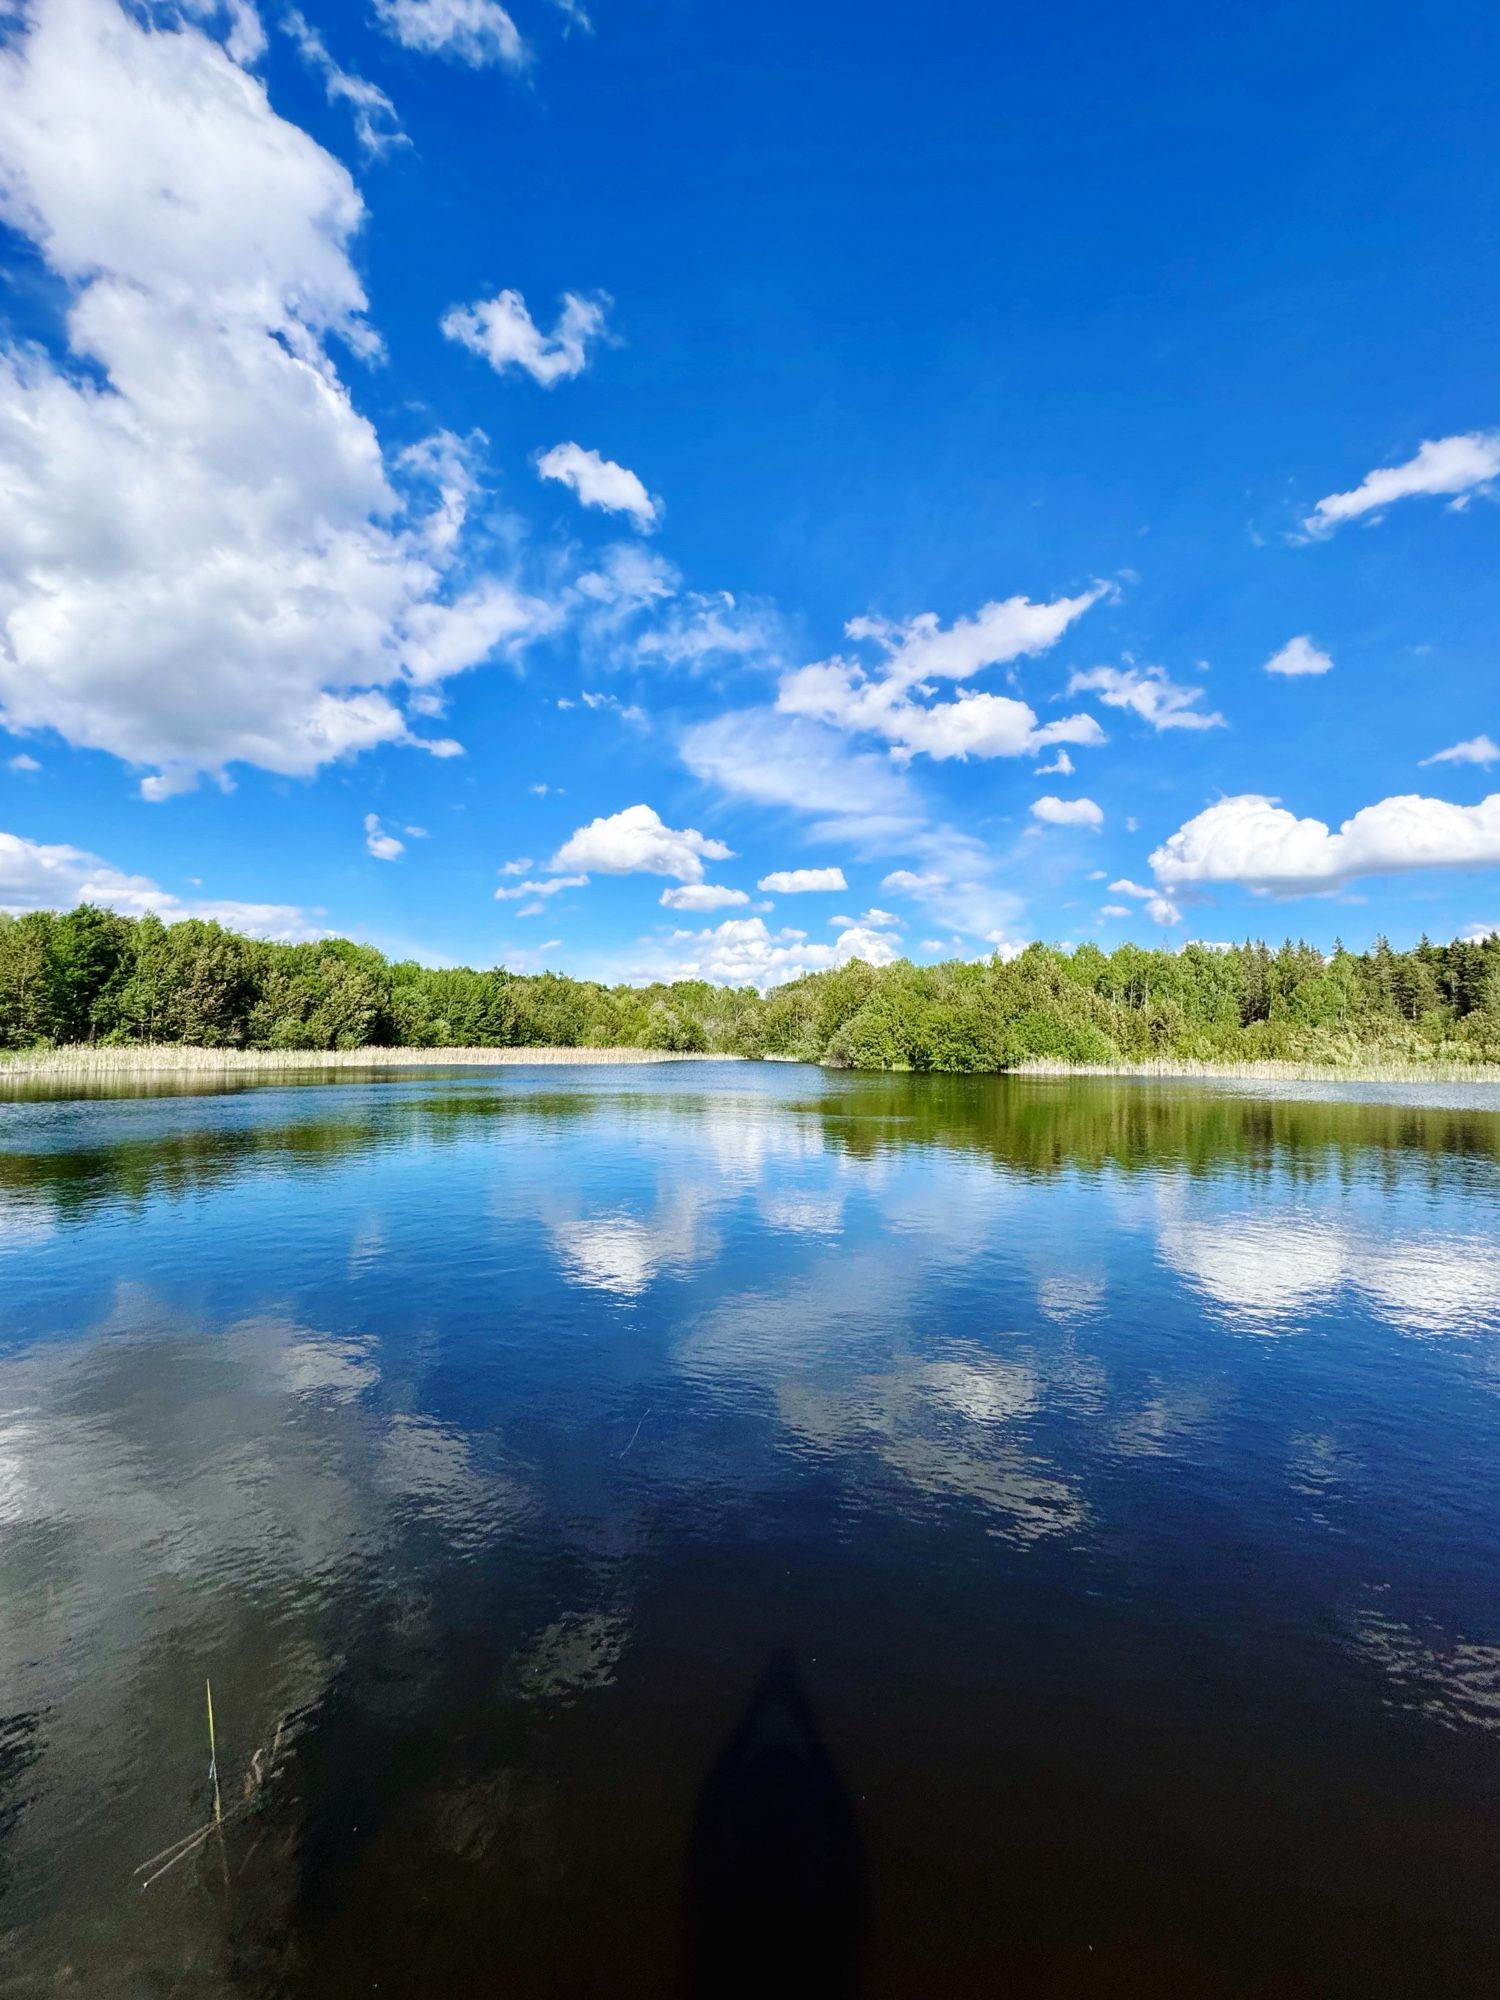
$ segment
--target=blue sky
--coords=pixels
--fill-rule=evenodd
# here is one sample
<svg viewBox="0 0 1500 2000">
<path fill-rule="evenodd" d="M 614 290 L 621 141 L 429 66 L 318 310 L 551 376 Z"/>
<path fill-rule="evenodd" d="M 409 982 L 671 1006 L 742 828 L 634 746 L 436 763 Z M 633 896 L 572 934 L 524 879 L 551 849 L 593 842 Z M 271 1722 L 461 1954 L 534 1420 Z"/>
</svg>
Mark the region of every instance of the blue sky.
<svg viewBox="0 0 1500 2000">
<path fill-rule="evenodd" d="M 367 6 L 122 11 L 114 0 L 31 0 L 0 56 L 3 365 L 0 369 L 0 908 L 96 901 L 215 915 L 277 936 L 343 930 L 398 954 L 631 978 L 680 972 L 765 982 L 853 955 L 972 956 L 1026 940 L 1450 936 L 1500 923 L 1500 692 L 1491 656 L 1500 588 L 1496 83 L 1500 25 L 1480 7 L 1185 10 L 909 8 L 530 0 L 376 0 Z"/>
</svg>

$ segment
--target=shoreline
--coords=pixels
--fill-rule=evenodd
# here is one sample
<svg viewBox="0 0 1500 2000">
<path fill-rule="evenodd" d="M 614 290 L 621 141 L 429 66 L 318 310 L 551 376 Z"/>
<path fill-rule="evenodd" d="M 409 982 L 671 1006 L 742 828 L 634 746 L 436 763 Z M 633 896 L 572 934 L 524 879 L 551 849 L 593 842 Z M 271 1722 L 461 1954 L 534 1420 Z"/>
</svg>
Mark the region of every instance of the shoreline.
<svg viewBox="0 0 1500 2000">
<path fill-rule="evenodd" d="M 431 1067 L 558 1066 L 613 1066 L 705 1062 L 742 1062 L 750 1059 L 733 1055 L 626 1048 L 524 1046 L 510 1047 L 404 1048 L 369 1046 L 351 1050 L 249 1050 L 170 1045 L 78 1047 L 0 1053 L 0 1076 L 79 1078 L 134 1075 L 295 1073 L 317 1071 Z"/>
<path fill-rule="evenodd" d="M 368 1046 L 353 1050 L 248 1050 L 169 1044 L 104 1047 L 83 1045 L 34 1051 L 0 1052 L 0 1076 L 76 1079 L 137 1076 L 286 1074 L 451 1067 L 642 1066 L 675 1063 L 793 1063 L 802 1059 L 779 1054 L 756 1058 L 730 1054 L 626 1048 L 535 1046 L 417 1048 Z M 1500 1065 L 1441 1063 L 1380 1063 L 1333 1065 L 1276 1060 L 1208 1062 L 1183 1058 L 1107 1065 L 1071 1064 L 1040 1058 L 999 1073 L 1027 1079 L 1104 1079 L 1380 1084 L 1475 1083 L 1500 1086 Z M 843 1073 L 877 1075 L 898 1072 L 848 1070 Z"/>
<path fill-rule="evenodd" d="M 1500 1086 L 1500 1064 L 1370 1062 L 1365 1064 L 1335 1065 L 1270 1059 L 1248 1062 L 1209 1062 L 1187 1058 L 1108 1065 L 1069 1064 L 1041 1058 L 1016 1066 L 1006 1074 L 1031 1078 L 1119 1078 L 1149 1080 L 1209 1080 L 1371 1084 L 1392 1083 L 1476 1083 Z"/>
</svg>

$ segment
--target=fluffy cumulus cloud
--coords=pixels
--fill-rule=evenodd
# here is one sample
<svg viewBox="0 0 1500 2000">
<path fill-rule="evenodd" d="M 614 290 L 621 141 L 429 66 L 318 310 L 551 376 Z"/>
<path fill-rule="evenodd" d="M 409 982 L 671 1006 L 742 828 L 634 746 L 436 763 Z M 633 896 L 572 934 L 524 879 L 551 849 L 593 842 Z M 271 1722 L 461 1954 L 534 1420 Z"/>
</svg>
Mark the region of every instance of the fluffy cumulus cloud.
<svg viewBox="0 0 1500 2000">
<path fill-rule="evenodd" d="M 1167 888 L 1230 882 L 1279 894 L 1304 894 L 1333 889 L 1361 876 L 1426 869 L 1500 866 L 1500 793 L 1468 807 L 1416 795 L 1394 796 L 1359 811 L 1334 831 L 1318 819 L 1300 819 L 1269 796 L 1245 795 L 1223 799 L 1186 823 L 1149 857 L 1158 882 Z"/>
<path fill-rule="evenodd" d="M 726 920 L 717 926 L 697 931 L 675 931 L 634 969 L 638 977 L 701 978 L 724 984 L 757 986 L 763 990 L 815 971 L 828 970 L 858 957 L 874 965 L 893 963 L 900 954 L 884 931 L 858 926 L 847 928 L 830 944 L 811 943 L 803 931 L 787 928 L 772 932 L 760 916 Z"/>
<path fill-rule="evenodd" d="M 25 775 L 39 773 L 42 767 L 39 761 L 27 753 L 18 753 L 7 760 L 6 768 L 13 773 Z"/>
<path fill-rule="evenodd" d="M 1311 537 L 1327 536 L 1340 524 L 1376 512 L 1401 499 L 1418 496 L 1447 497 L 1453 506 L 1461 508 L 1473 493 L 1486 487 L 1500 475 L 1500 431 L 1459 434 L 1422 443 L 1414 456 L 1400 464 L 1371 471 L 1356 488 L 1322 497 L 1302 526 Z"/>
<path fill-rule="evenodd" d="M 207 899 L 185 899 L 163 889 L 148 877 L 128 873 L 90 853 L 70 845 L 38 843 L 12 833 L 0 832 L 0 910 L 16 915 L 31 910 L 66 910 L 85 902 L 135 917 L 154 912 L 167 922 L 192 917 L 215 921 L 248 934 L 300 941 L 328 935 L 327 927 L 316 920 L 322 915 L 296 906 Z"/>
<path fill-rule="evenodd" d="M 367 850 L 374 858 L 385 861 L 396 861 L 406 850 L 401 839 L 385 830 L 378 815 L 372 812 L 366 815 L 364 822 Z"/>
<path fill-rule="evenodd" d="M 1329 655 L 1315 646 L 1309 636 L 1304 634 L 1292 638 L 1266 661 L 1264 670 L 1269 674 L 1288 677 L 1320 676 L 1332 670 L 1333 662 Z"/>
<path fill-rule="evenodd" d="M 830 866 L 819 868 L 805 868 L 773 871 L 758 880 L 757 886 L 762 892 L 792 894 L 825 891 L 843 891 L 848 887 L 842 867 Z"/>
<path fill-rule="evenodd" d="M 527 62 L 527 49 L 512 17 L 496 0 L 373 0 L 376 18 L 391 36 L 405 46 L 419 52 L 442 56 L 477 68 L 500 64 L 516 69 Z"/>
<path fill-rule="evenodd" d="M 1173 729 L 1200 730 L 1223 725 L 1224 718 L 1216 712 L 1203 712 L 1199 707 L 1204 690 L 1174 683 L 1160 666 L 1142 669 L 1103 666 L 1073 673 L 1068 681 L 1068 693 L 1092 692 L 1107 705 L 1132 712 L 1158 732 Z"/>
<path fill-rule="evenodd" d="M 1486 768 L 1500 760 L 1500 747 L 1485 733 L 1473 738 L 1461 741 L 1419 761 L 1424 766 L 1440 764 L 1470 764 Z"/>
<path fill-rule="evenodd" d="M 1103 811 L 1095 801 L 1086 797 L 1066 800 L 1054 795 L 1046 795 L 1034 801 L 1030 809 L 1032 817 L 1041 823 L 1058 826 L 1079 826 L 1098 828 L 1102 826 L 1104 819 Z"/>
<path fill-rule="evenodd" d="M 456 440 L 438 439 L 388 465 L 372 426 L 354 410 L 329 345 L 376 352 L 349 246 L 364 211 L 346 169 L 271 109 L 262 85 L 193 25 L 151 29 L 110 0 L 37 0 L 25 28 L 0 54 L 0 215 L 32 241 L 67 293 L 67 361 L 15 346 L 0 356 L 0 720 L 158 768 L 146 794 L 159 798 L 238 761 L 294 776 L 379 744 L 412 742 L 402 692 L 464 668 L 547 623 L 546 610 L 494 579 L 458 591 L 458 548 L 472 480 Z"/>
<path fill-rule="evenodd" d="M 552 333 L 545 333 L 535 324 L 521 294 L 508 288 L 489 300 L 450 309 L 441 322 L 443 333 L 485 359 L 500 374 L 519 368 L 545 388 L 582 373 L 587 364 L 589 346 L 603 335 L 608 301 L 602 294 L 591 297 L 567 293 Z"/>
<path fill-rule="evenodd" d="M 536 458 L 536 469 L 541 479 L 559 482 L 573 491 L 583 505 L 607 511 L 629 514 L 642 531 L 650 530 L 659 519 L 660 505 L 633 471 L 573 442 L 556 445 Z"/>
<path fill-rule="evenodd" d="M 549 865 L 554 872 L 571 870 L 604 874 L 647 873 L 677 878 L 678 882 L 698 884 L 703 880 L 705 861 L 732 858 L 732 851 L 724 842 L 705 836 L 693 828 L 672 829 L 646 804 L 637 804 L 610 816 L 600 817 L 575 831 L 561 847 Z"/>
<path fill-rule="evenodd" d="M 780 712 L 886 740 L 904 758 L 924 754 L 935 760 L 1024 756 L 1058 744 L 1090 745 L 1104 740 L 1095 718 L 1084 713 L 1043 724 L 1024 700 L 985 692 L 961 693 L 951 701 L 931 700 L 935 681 L 966 681 L 983 670 L 1048 650 L 1106 592 L 1099 586 L 1076 597 L 1038 603 L 1021 596 L 986 604 L 976 616 L 943 627 L 931 612 L 899 624 L 875 618 L 854 618 L 845 628 L 850 639 L 875 645 L 880 656 L 874 665 L 841 656 L 793 670 L 780 679 L 776 706 Z"/>
</svg>

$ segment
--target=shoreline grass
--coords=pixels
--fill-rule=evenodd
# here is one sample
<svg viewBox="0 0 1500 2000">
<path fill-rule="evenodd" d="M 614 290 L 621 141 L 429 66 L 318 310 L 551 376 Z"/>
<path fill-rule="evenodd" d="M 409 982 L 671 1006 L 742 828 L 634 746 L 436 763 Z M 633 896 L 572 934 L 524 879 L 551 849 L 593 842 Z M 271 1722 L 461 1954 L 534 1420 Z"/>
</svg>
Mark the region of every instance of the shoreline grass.
<svg viewBox="0 0 1500 2000">
<path fill-rule="evenodd" d="M 1486 1083 L 1500 1087 L 1500 1064 L 1468 1064 L 1438 1061 L 1372 1061 L 1346 1064 L 1324 1064 L 1273 1059 L 1246 1061 L 1206 1061 L 1178 1057 L 1117 1064 L 1070 1064 L 1043 1057 L 1016 1066 L 1008 1073 L 1024 1077 L 1112 1077 L 1168 1080 L 1217 1079 L 1259 1081 L 1381 1083 Z"/>
<path fill-rule="evenodd" d="M 631 1048 L 563 1047 L 485 1047 L 413 1048 L 370 1046 L 349 1050 L 251 1050 L 168 1045 L 79 1046 L 0 1052 L 0 1078 L 8 1074 L 43 1077 L 76 1077 L 172 1074 L 294 1073 L 336 1069 L 375 1069 L 448 1066 L 619 1065 L 746 1060 L 739 1056 Z"/>
<path fill-rule="evenodd" d="M 161 1075 L 295 1074 L 325 1071 L 441 1067 L 620 1066 L 702 1062 L 743 1062 L 754 1058 L 710 1052 L 684 1052 L 635 1048 L 542 1046 L 366 1047 L 349 1050 L 250 1050 L 167 1044 L 106 1046 L 88 1045 L 0 1052 L 0 1076 L 77 1079 Z M 1392 1060 L 1326 1064 L 1280 1060 L 1208 1061 L 1171 1057 L 1114 1064 L 1072 1064 L 1042 1057 L 1020 1064 L 1006 1073 L 1023 1078 L 1096 1078 L 1369 1083 L 1485 1083 L 1500 1086 L 1500 1065 Z M 776 1054 L 763 1060 L 784 1062 L 798 1059 Z"/>
</svg>

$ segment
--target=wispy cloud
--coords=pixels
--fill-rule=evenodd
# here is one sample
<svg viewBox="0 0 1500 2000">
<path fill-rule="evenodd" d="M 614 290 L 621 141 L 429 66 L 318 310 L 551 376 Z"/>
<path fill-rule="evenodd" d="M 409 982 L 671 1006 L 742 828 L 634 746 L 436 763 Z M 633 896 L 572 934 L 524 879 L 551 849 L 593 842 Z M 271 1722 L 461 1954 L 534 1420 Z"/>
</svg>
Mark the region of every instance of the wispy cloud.
<svg viewBox="0 0 1500 2000">
<path fill-rule="evenodd" d="M 1324 496 L 1301 524 L 1308 535 L 1318 539 L 1331 533 L 1339 524 L 1365 516 L 1403 499 L 1417 496 L 1448 497 L 1453 505 L 1461 508 L 1473 493 L 1486 488 L 1500 473 L 1500 431 L 1464 433 L 1422 443 L 1412 458 L 1393 466 L 1373 470 L 1353 489 Z"/>
<path fill-rule="evenodd" d="M 283 18 L 283 27 L 310 68 L 322 77 L 329 102 L 348 105 L 360 144 L 374 156 L 393 146 L 410 143 L 395 107 L 388 95 L 374 83 L 342 68 L 332 56 L 320 32 L 309 23 L 301 11 L 293 7 Z"/>
<path fill-rule="evenodd" d="M 214 921 L 253 935 L 299 941 L 329 935 L 322 912 L 298 906 L 201 897 L 185 898 L 167 890 L 145 875 L 131 874 L 85 850 L 66 844 L 41 844 L 11 833 L 0 832 L 0 909 L 17 915 L 29 910 L 70 909 L 84 901 L 134 917 L 155 913 L 168 923 L 191 917 Z"/>
<path fill-rule="evenodd" d="M 1205 712 L 1199 708 L 1204 689 L 1176 684 L 1160 666 L 1142 669 L 1101 666 L 1071 674 L 1067 688 L 1068 693 L 1093 692 L 1108 706 L 1131 711 L 1158 732 L 1173 729 L 1200 730 L 1224 725 L 1224 718 L 1216 712 Z"/>
<path fill-rule="evenodd" d="M 474 68 L 500 64 L 516 70 L 526 66 L 529 51 L 511 15 L 495 0 L 373 0 L 376 19 L 391 36 L 405 46 L 419 52 L 442 56 Z"/>
<path fill-rule="evenodd" d="M 1482 733 L 1474 738 L 1459 742 L 1418 761 L 1423 766 L 1442 764 L 1470 764 L 1487 768 L 1500 760 L 1500 747 L 1486 734 Z"/>
</svg>

